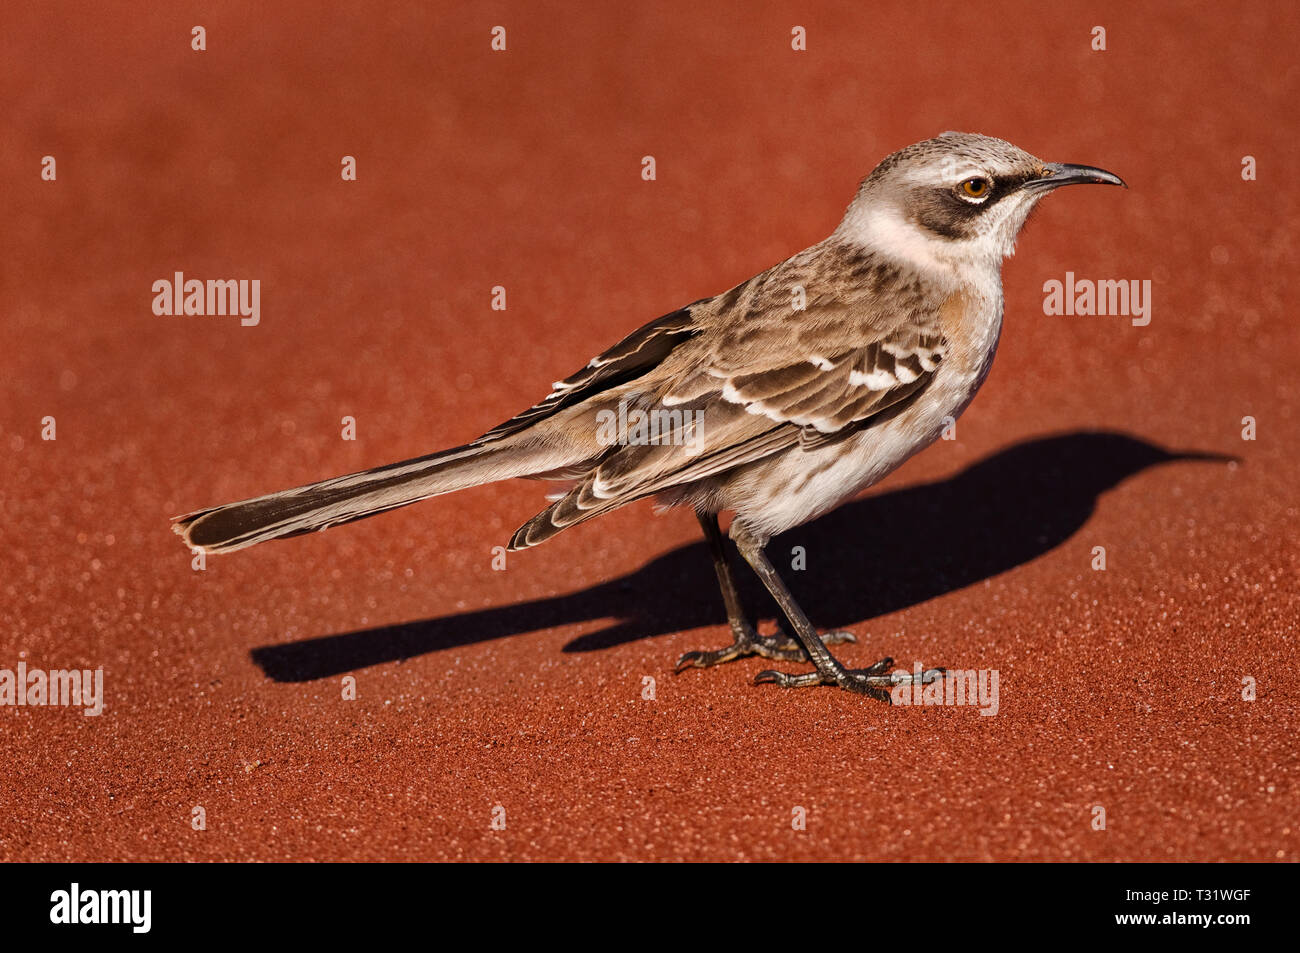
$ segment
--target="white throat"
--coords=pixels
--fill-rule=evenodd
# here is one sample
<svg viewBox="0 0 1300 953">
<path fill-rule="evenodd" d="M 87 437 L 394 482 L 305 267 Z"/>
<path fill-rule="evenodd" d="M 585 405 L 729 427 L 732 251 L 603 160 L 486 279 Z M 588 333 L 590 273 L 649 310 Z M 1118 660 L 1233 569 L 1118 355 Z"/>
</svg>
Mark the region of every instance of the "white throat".
<svg viewBox="0 0 1300 953">
<path fill-rule="evenodd" d="M 856 244 L 913 269 L 933 281 L 954 286 L 987 286 L 990 281 L 999 281 L 1002 260 L 1014 253 L 1015 239 L 1033 203 L 1008 202 L 1004 207 L 989 210 L 989 217 L 978 235 L 962 240 L 947 239 L 908 219 L 894 202 L 873 200 L 860 195 L 849 207 L 834 234 L 836 238 Z"/>
</svg>

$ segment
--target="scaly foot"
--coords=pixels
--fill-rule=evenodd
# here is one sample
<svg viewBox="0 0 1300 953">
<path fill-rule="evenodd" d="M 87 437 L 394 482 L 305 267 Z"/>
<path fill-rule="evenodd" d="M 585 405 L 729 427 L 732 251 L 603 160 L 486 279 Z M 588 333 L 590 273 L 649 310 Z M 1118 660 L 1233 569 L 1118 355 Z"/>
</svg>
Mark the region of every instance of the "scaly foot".
<svg viewBox="0 0 1300 953">
<path fill-rule="evenodd" d="M 906 672 L 888 673 L 888 669 L 894 664 L 894 660 L 887 657 L 864 669 L 848 669 L 835 662 L 826 673 L 818 671 L 796 675 L 769 670 L 761 671 L 755 678 L 755 684 L 773 684 L 783 687 L 803 687 L 819 685 L 835 685 L 845 690 L 870 696 L 888 704 L 893 703 L 888 689 L 901 684 L 928 684 L 944 676 L 944 668 L 926 669 L 918 678 L 915 674 Z"/>
<path fill-rule="evenodd" d="M 735 641 L 725 648 L 710 651 L 704 650 L 687 652 L 680 657 L 675 668 L 675 675 L 691 667 L 706 668 L 740 658 L 756 655 L 772 660 L 787 661 L 808 661 L 808 656 L 798 641 L 779 630 L 774 636 L 760 636 L 749 625 L 735 632 Z M 832 631 L 821 635 L 826 644 L 856 643 L 856 638 L 850 631 Z"/>
</svg>

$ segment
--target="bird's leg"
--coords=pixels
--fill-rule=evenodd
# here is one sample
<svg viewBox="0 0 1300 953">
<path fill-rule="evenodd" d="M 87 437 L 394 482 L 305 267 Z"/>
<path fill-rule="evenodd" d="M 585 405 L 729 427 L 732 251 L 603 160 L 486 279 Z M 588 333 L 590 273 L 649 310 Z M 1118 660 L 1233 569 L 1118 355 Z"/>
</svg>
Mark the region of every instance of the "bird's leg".
<svg viewBox="0 0 1300 953">
<path fill-rule="evenodd" d="M 892 701 L 888 689 L 896 685 L 913 683 L 918 678 L 908 673 L 889 674 L 888 669 L 894 664 L 892 658 L 885 658 L 864 669 L 846 669 L 828 650 L 824 641 L 797 603 L 763 551 L 765 543 L 745 532 L 744 527 L 733 527 L 731 535 L 739 551 L 763 582 L 782 610 L 815 667 L 815 672 L 797 675 L 767 670 L 755 677 L 755 684 L 771 683 L 784 687 L 799 687 L 824 684 L 836 685 L 846 690 L 871 696 L 888 704 Z M 919 678 L 920 683 L 927 683 L 943 676 L 943 669 L 928 669 Z"/>
<path fill-rule="evenodd" d="M 725 547 L 725 543 L 715 514 L 697 511 L 697 517 L 708 541 L 733 637 L 733 643 L 719 650 L 686 652 L 678 660 L 675 671 L 679 673 L 689 667 L 708 667 L 752 655 L 758 655 L 768 659 L 786 661 L 805 661 L 808 657 L 801 643 L 781 632 L 773 636 L 760 636 L 745 617 Z M 856 641 L 850 632 L 829 632 L 824 635 L 824 641 L 834 644 Z"/>
</svg>

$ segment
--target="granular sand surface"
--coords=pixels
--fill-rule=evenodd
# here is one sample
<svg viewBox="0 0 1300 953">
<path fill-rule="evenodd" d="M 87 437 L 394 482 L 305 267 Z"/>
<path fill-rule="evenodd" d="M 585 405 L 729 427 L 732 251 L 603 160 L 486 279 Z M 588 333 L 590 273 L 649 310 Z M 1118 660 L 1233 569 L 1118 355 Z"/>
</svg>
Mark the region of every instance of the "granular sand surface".
<svg viewBox="0 0 1300 953">
<path fill-rule="evenodd" d="M 399 3 L 332 11 L 248 4 L 13 3 L 3 9 L 0 384 L 0 668 L 104 669 L 105 711 L 1 707 L 0 860 L 1295 860 L 1297 852 L 1298 383 L 1294 5 L 966 4 L 661 4 L 567 12 L 559 7 Z M 840 658 L 999 672 L 998 709 L 886 706 L 834 690 L 752 687 L 761 659 L 672 676 L 677 655 L 729 640 L 707 552 L 691 514 L 638 503 L 493 566 L 495 548 L 545 503 L 538 483 L 489 485 L 328 532 L 209 559 L 201 572 L 168 527 L 175 514 L 453 446 L 505 419 L 645 320 L 729 287 L 828 234 L 871 165 L 900 146 L 954 128 L 1002 136 L 1046 159 L 1104 165 L 1131 189 L 1067 189 L 1043 202 L 1004 270 L 1007 322 L 991 376 L 956 430 L 864 496 L 771 544 L 796 593 L 818 624 L 857 632 Z M 153 281 L 185 276 L 261 280 L 260 322 L 153 314 Z M 1075 278 L 1150 280 L 1151 318 L 1044 315 L 1044 282 Z M 748 578 L 745 597 L 770 631 L 775 608 Z M 503 23 L 508 50 L 490 50 L 490 29 Z M 807 52 L 790 49 L 793 26 L 807 28 Z M 341 180 L 342 157 L 356 157 L 357 181 Z M 1235 462 L 1176 458 L 1190 452 L 1233 455 Z M 205 26 L 207 51 L 191 50 L 193 25 Z M 56 157 L 57 180 L 40 180 L 44 155 Z"/>
</svg>

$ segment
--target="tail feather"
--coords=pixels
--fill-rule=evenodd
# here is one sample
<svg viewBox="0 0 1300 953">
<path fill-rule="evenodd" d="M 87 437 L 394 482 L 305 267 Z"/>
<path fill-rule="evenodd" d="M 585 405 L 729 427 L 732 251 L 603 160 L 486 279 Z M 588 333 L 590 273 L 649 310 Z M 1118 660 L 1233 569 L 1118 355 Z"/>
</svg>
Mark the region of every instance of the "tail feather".
<svg viewBox="0 0 1300 953">
<path fill-rule="evenodd" d="M 230 504 L 204 509 L 174 519 L 173 528 L 191 548 L 210 553 L 233 552 L 265 541 L 319 531 L 464 488 L 530 474 L 555 461 L 539 449 L 526 450 L 512 444 L 471 445 Z"/>
</svg>

